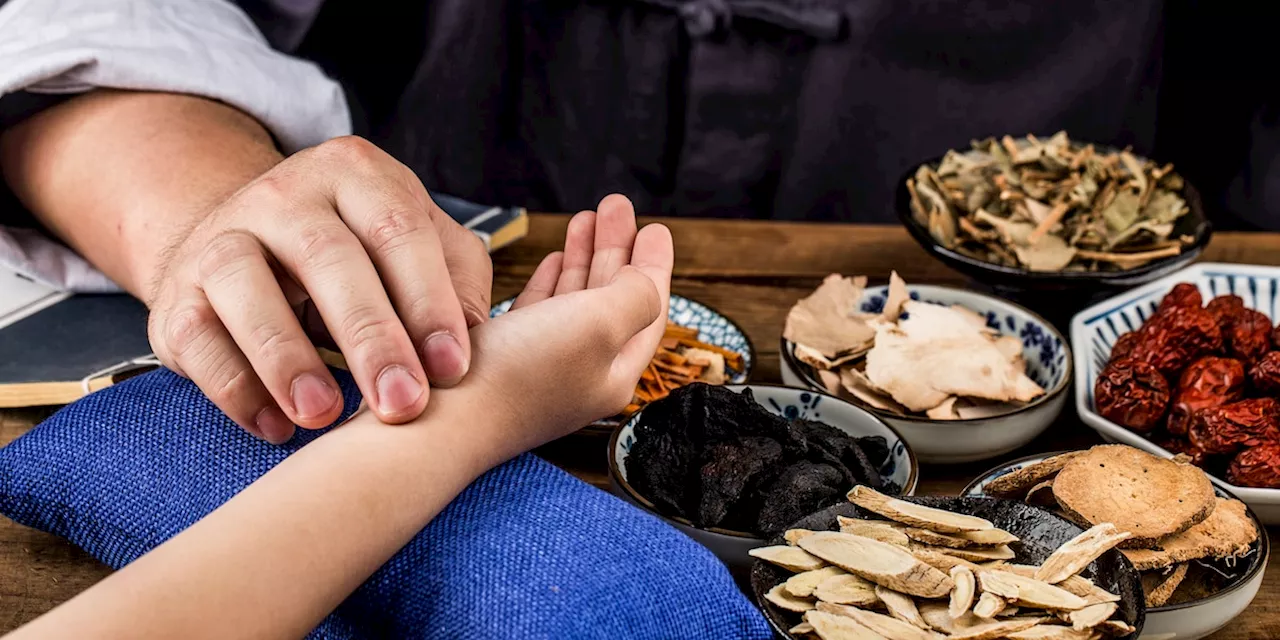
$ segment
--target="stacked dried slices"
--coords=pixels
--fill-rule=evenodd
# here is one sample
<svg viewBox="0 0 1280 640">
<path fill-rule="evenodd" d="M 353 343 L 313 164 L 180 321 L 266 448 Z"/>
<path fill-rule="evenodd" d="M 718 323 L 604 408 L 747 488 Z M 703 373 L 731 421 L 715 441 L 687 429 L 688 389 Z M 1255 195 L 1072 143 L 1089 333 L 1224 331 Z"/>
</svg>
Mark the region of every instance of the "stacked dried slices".
<svg viewBox="0 0 1280 640">
<path fill-rule="evenodd" d="M 1222 577 L 1216 570 L 1205 568 L 1199 563 L 1222 559 L 1227 564 L 1251 552 L 1259 533 L 1242 502 L 1215 496 L 1210 480 L 1200 469 L 1183 461 L 1163 459 L 1125 445 L 1100 445 L 1091 449 L 1052 457 L 991 481 L 983 488 L 986 495 L 1017 499 L 1059 510 L 1064 516 L 1084 526 L 1111 525 L 1128 536 L 1120 550 L 1142 572 L 1148 607 L 1179 603 L 1205 596 Z"/>
<path fill-rule="evenodd" d="M 1040 566 L 1013 564 L 1015 553 L 1008 545 L 1019 539 L 984 519 L 910 503 L 860 486 L 849 492 L 848 500 L 888 521 L 839 518 L 840 531 L 788 530 L 784 536 L 789 544 L 752 550 L 752 555 L 796 573 L 766 593 L 766 600 L 782 609 L 803 614 L 803 621 L 790 632 L 830 640 L 1041 639 L 1080 640 L 1132 634 L 1129 624 L 1115 618 L 1119 599 L 1078 573 L 1128 536 L 1109 525 L 1096 526 L 1060 547 Z"/>
<path fill-rule="evenodd" d="M 653 359 L 640 378 L 631 402 L 623 412 L 628 416 L 648 403 L 665 397 L 674 389 L 696 382 L 718 385 L 727 383 L 733 373 L 741 373 L 745 366 L 742 356 L 735 352 L 698 340 L 698 330 L 668 323 L 663 338 Z"/>
<path fill-rule="evenodd" d="M 1042 141 L 1031 135 L 1020 141 L 1009 137 L 973 142 L 971 152 L 948 151 L 937 168 L 922 165 L 907 183 L 913 216 L 940 245 L 985 262 L 1043 272 L 1131 269 L 1158 259 L 1179 255 L 1195 239 L 1173 236 L 1175 223 L 1190 210 L 1179 193 L 1185 185 L 1171 165 L 1160 166 L 1125 151 L 1099 152 L 1091 145 L 1073 145 L 1064 131 Z"/>
<path fill-rule="evenodd" d="M 982 418 L 1008 413 L 1046 393 L 1026 372 L 1022 341 L 1016 336 L 1002 336 L 988 325 L 984 316 L 958 305 L 948 306 L 911 300 L 905 282 L 893 272 L 881 314 L 859 313 L 858 304 L 866 285 L 866 277 L 848 278 L 833 273 L 809 296 L 797 302 L 788 315 L 783 336 L 795 344 L 794 353 L 799 360 L 813 367 L 827 390 L 834 395 L 854 399 L 872 407 L 902 415 L 923 415 L 936 420 Z"/>
</svg>

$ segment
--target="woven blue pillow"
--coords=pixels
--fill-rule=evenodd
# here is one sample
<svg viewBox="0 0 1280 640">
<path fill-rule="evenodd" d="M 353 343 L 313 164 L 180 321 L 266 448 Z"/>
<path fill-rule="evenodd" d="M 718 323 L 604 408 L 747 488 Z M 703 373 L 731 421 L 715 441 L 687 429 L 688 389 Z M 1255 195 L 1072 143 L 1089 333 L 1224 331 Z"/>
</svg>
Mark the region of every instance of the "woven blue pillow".
<svg viewBox="0 0 1280 640">
<path fill-rule="evenodd" d="M 771 638 L 765 621 L 733 584 L 726 569 L 710 553 L 666 524 L 578 480 L 532 455 L 524 455 L 486 474 L 467 489 L 421 533 L 365 583 L 311 634 L 317 638 L 421 637 L 440 638 L 596 638 L 613 640 L 672 638 Z M 286 447 L 276 447 L 248 436 L 226 418 L 190 382 L 163 370 L 140 376 L 74 403 L 0 451 L 0 511 L 20 523 L 61 535 L 113 567 L 120 568 L 198 520 L 320 433 L 302 432 Z M 344 390 L 348 414 L 358 405 L 359 396 L 346 373 L 334 372 Z"/>
</svg>

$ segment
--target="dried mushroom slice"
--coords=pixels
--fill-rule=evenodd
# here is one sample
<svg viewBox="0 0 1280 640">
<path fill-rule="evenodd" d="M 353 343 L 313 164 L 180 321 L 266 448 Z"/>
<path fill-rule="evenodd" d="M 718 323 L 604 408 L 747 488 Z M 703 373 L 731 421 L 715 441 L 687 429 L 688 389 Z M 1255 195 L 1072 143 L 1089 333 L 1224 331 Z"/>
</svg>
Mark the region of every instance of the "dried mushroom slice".
<svg viewBox="0 0 1280 640">
<path fill-rule="evenodd" d="M 819 603 L 818 610 L 822 612 L 847 616 L 874 632 L 886 638 L 890 638 L 894 640 L 939 640 L 939 636 L 935 633 L 886 615 L 846 606 L 823 603 Z"/>
<path fill-rule="evenodd" d="M 822 640 L 884 640 L 883 636 L 872 631 L 850 617 L 819 611 L 811 611 L 805 614 L 805 621 Z"/>
<path fill-rule="evenodd" d="M 920 628 L 927 630 L 931 628 L 922 618 L 913 599 L 909 596 L 877 585 L 874 592 L 884 605 L 891 616 Z"/>
<path fill-rule="evenodd" d="M 1028 578 L 1006 571 L 982 571 L 978 576 L 978 580 L 983 591 L 999 596 L 1018 605 L 1059 610 L 1077 610 L 1089 605 L 1084 599 L 1056 586 L 1032 578 Z"/>
<path fill-rule="evenodd" d="M 993 529 L 994 525 L 990 521 L 980 518 L 925 506 L 890 497 L 864 485 L 857 485 L 847 495 L 848 500 L 861 507 L 889 519 L 911 526 L 938 532 L 949 533 Z"/>
<path fill-rule="evenodd" d="M 803 598 L 811 597 L 817 586 L 829 578 L 841 575 L 846 575 L 844 571 L 836 567 L 826 567 L 804 572 L 791 576 L 784 584 L 787 592 L 794 597 Z"/>
<path fill-rule="evenodd" d="M 790 545 L 794 546 L 800 538 L 812 534 L 813 531 L 802 529 L 789 529 L 784 534 L 784 540 Z"/>
<path fill-rule="evenodd" d="M 907 547 L 909 543 L 908 535 L 891 523 L 870 521 L 842 516 L 836 516 L 841 532 L 865 537 L 902 547 Z"/>
<path fill-rule="evenodd" d="M 1167 575 L 1152 573 L 1144 573 L 1143 577 L 1146 605 L 1150 608 L 1159 607 L 1167 604 L 1179 586 L 1185 578 L 1188 570 L 1188 563 L 1177 564 Z"/>
<path fill-rule="evenodd" d="M 1007 637 L 1008 634 L 1035 627 L 1046 619 L 1028 617 L 1024 618 L 989 622 L 964 629 L 949 636 L 949 640 L 994 640 Z"/>
<path fill-rule="evenodd" d="M 1063 467 L 1068 462 L 1084 452 L 1078 451 L 1070 452 L 1050 457 L 994 479 L 983 486 L 983 493 L 989 496 L 1016 499 L 1022 498 L 1033 487 L 1055 476 Z"/>
<path fill-rule="evenodd" d="M 1071 624 L 1073 629 L 1080 631 L 1091 629 L 1112 617 L 1118 608 L 1117 603 L 1107 602 L 1089 605 L 1079 610 L 1063 613 L 1065 620 Z"/>
<path fill-rule="evenodd" d="M 1008 607 L 1008 601 L 990 592 L 984 592 L 979 598 L 973 609 L 973 613 L 980 618 L 991 619 L 1001 615 Z"/>
<path fill-rule="evenodd" d="M 875 584 L 855 575 L 845 573 L 826 579 L 814 589 L 813 596 L 822 601 L 834 604 L 851 605 L 863 607 L 869 607 L 877 604 L 879 599 L 875 591 Z"/>
<path fill-rule="evenodd" d="M 856 575 L 894 590 L 925 598 L 938 598 L 948 593 L 953 585 L 947 575 L 922 562 L 903 548 L 867 538 L 836 532 L 819 532 L 800 540 L 800 547 L 811 554 Z"/>
<path fill-rule="evenodd" d="M 815 608 L 815 602 L 811 600 L 794 597 L 785 590 L 784 585 L 779 584 L 768 591 L 765 595 L 765 599 L 776 606 L 782 609 L 795 612 L 803 612 L 811 610 Z"/>
<path fill-rule="evenodd" d="M 1056 549 L 1041 566 L 1034 577 L 1051 584 L 1056 584 L 1078 573 L 1103 554 L 1131 536 L 1129 532 L 1121 532 L 1112 523 L 1105 523 L 1094 526 Z"/>
<path fill-rule="evenodd" d="M 796 573 L 818 569 L 824 567 L 827 563 L 796 546 L 782 545 L 755 548 L 748 552 L 751 556 L 771 563 L 788 570 Z"/>
<path fill-rule="evenodd" d="M 951 568 L 950 575 L 954 583 L 950 596 L 948 611 L 952 619 L 959 618 L 969 611 L 972 607 L 976 591 L 976 576 L 969 568 L 961 566 Z"/>
</svg>

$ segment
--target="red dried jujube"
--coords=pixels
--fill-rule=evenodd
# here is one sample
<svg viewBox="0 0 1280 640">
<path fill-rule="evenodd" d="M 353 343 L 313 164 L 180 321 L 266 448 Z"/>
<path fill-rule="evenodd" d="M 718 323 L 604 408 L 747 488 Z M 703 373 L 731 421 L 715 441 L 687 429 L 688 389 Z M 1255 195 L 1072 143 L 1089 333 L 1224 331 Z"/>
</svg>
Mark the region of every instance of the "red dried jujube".
<svg viewBox="0 0 1280 640">
<path fill-rule="evenodd" d="M 1280 441 L 1280 403 L 1270 398 L 1255 398 L 1198 411 L 1192 417 L 1188 431 L 1189 438 L 1192 445 L 1210 454 L 1232 454 L 1243 448 L 1253 447 L 1265 442 Z"/>
<path fill-rule="evenodd" d="M 1155 367 L 1148 363 L 1131 359 L 1123 359 L 1108 364 L 1099 375 L 1095 387 L 1095 405 L 1100 415 L 1135 432 L 1146 433 L 1157 427 L 1168 407 L 1171 394 L 1167 380 Z"/>
<path fill-rule="evenodd" d="M 1167 428 L 1170 433 L 1180 436 L 1186 435 L 1191 416 L 1199 410 L 1224 405 L 1242 399 L 1246 388 L 1244 363 L 1236 359 L 1213 356 L 1205 356 L 1197 360 L 1184 370 L 1179 380 L 1171 407 Z"/>
<path fill-rule="evenodd" d="M 1249 373 L 1251 382 L 1256 390 L 1262 393 L 1273 396 L 1280 395 L 1280 352 L 1272 351 L 1267 353 L 1253 365 Z"/>
<path fill-rule="evenodd" d="M 1196 285 L 1189 283 L 1179 283 L 1162 299 L 1155 313 L 1160 314 L 1175 308 L 1185 308 L 1189 307 L 1200 308 L 1203 304 L 1201 293 Z"/>
<path fill-rule="evenodd" d="M 1280 488 L 1280 443 L 1267 442 L 1243 451 L 1230 463 L 1228 470 L 1228 481 L 1234 485 L 1261 488 Z"/>
<path fill-rule="evenodd" d="M 1224 342 L 1230 354 L 1249 363 L 1255 362 L 1270 350 L 1272 325 L 1268 317 L 1259 311 L 1247 309 L 1237 311 L 1224 335 Z"/>
<path fill-rule="evenodd" d="M 1195 307 L 1178 307 L 1155 317 L 1144 326 L 1140 342 L 1133 347 L 1128 358 L 1142 361 L 1152 365 L 1163 374 L 1173 378 L 1200 356 L 1220 352 L 1223 345 L 1222 330 L 1215 316 L 1203 308 Z"/>
<path fill-rule="evenodd" d="M 1141 331 L 1132 331 L 1127 333 L 1120 335 L 1113 346 L 1108 361 L 1111 362 L 1127 358 L 1131 354 L 1132 350 L 1142 342 L 1142 336 Z"/>
<path fill-rule="evenodd" d="M 1236 295 L 1222 295 L 1216 297 L 1209 301 L 1205 308 L 1219 318 L 1220 322 L 1225 325 L 1233 319 L 1238 313 L 1246 308 L 1242 298 Z"/>
</svg>

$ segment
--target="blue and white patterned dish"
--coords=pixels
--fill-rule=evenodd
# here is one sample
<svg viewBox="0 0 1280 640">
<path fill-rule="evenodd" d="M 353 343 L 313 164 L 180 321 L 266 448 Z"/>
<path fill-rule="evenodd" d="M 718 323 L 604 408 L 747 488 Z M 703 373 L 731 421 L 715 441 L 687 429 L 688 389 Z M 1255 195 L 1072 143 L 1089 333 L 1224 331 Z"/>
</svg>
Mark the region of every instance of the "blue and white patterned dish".
<svg viewBox="0 0 1280 640">
<path fill-rule="evenodd" d="M 891 456 L 879 470 L 884 477 L 903 487 L 903 495 L 913 495 L 918 479 L 918 465 L 909 444 L 894 429 L 866 411 L 843 400 L 829 395 L 785 386 L 753 384 L 726 386 L 735 392 L 750 389 L 756 401 L 772 413 L 789 418 L 804 418 L 822 422 L 856 437 L 876 436 L 885 437 Z M 621 498 L 662 518 L 711 550 L 732 569 L 747 568 L 752 562 L 746 551 L 764 544 L 763 540 L 749 533 L 718 528 L 704 529 L 696 527 L 686 519 L 669 517 L 659 514 L 651 502 L 638 494 L 627 482 L 625 461 L 635 440 L 634 429 L 643 413 L 643 409 L 614 431 L 608 450 L 611 491 Z"/>
<path fill-rule="evenodd" d="M 1046 320 L 1020 305 L 989 295 L 957 288 L 928 285 L 907 285 L 912 300 L 948 305 L 959 305 L 986 317 L 988 325 L 1002 334 L 1021 337 L 1028 375 L 1047 392 L 1032 402 L 1009 413 L 989 418 L 941 421 L 921 416 L 903 416 L 871 407 L 855 399 L 850 401 L 878 416 L 903 434 L 923 463 L 960 463 L 988 459 L 1011 451 L 1029 442 L 1046 429 L 1061 412 L 1065 404 L 1072 374 L 1071 350 L 1063 336 Z M 785 383 L 817 390 L 825 389 L 810 366 L 796 359 L 794 343 L 781 339 L 782 376 Z M 866 288 L 859 304 L 863 313 L 877 313 L 883 309 L 888 286 Z"/>
<path fill-rule="evenodd" d="M 1269 559 L 1270 545 L 1267 533 L 1257 512 L 1251 509 L 1248 513 L 1260 531 L 1259 540 L 1254 543 L 1254 550 L 1237 561 L 1235 568 L 1242 571 L 1238 579 L 1213 594 L 1198 600 L 1147 609 L 1145 622 L 1139 640 L 1197 640 L 1205 637 L 1225 626 L 1247 608 L 1259 591 Z M 980 475 L 961 492 L 961 497 L 984 497 L 986 485 L 995 479 L 1064 452 L 1060 451 L 1033 455 L 1007 462 Z M 1220 485 L 1214 488 L 1220 497 L 1238 498 Z"/>
<path fill-rule="evenodd" d="M 698 330 L 698 340 L 729 350 L 743 357 L 743 371 L 730 373 L 729 384 L 742 384 L 749 381 L 755 358 L 754 347 L 745 332 L 725 315 L 705 304 L 676 294 L 670 294 L 668 318 L 672 323 Z M 626 416 L 616 416 L 595 422 L 583 428 L 582 433 L 607 435 L 624 420 Z M 509 310 L 515 298 L 511 297 L 496 304 L 491 308 L 490 318 L 496 318 Z"/>
<path fill-rule="evenodd" d="M 1102 417 L 1095 411 L 1093 393 L 1098 374 L 1104 368 L 1116 339 L 1123 334 L 1136 329 L 1151 315 L 1163 297 L 1177 284 L 1184 282 L 1196 284 L 1206 302 L 1217 295 L 1234 294 L 1242 298 L 1246 307 L 1263 312 L 1275 323 L 1280 307 L 1280 267 L 1210 263 L 1200 263 L 1092 306 L 1077 314 L 1071 322 L 1072 343 L 1076 345 L 1075 360 L 1078 377 L 1075 392 L 1076 407 L 1082 420 L 1109 441 L 1127 444 L 1164 457 L 1175 455 L 1146 438 Z M 1214 482 L 1230 489 L 1255 510 L 1266 524 L 1280 524 L 1280 489 L 1236 487 L 1214 476 Z"/>
</svg>

